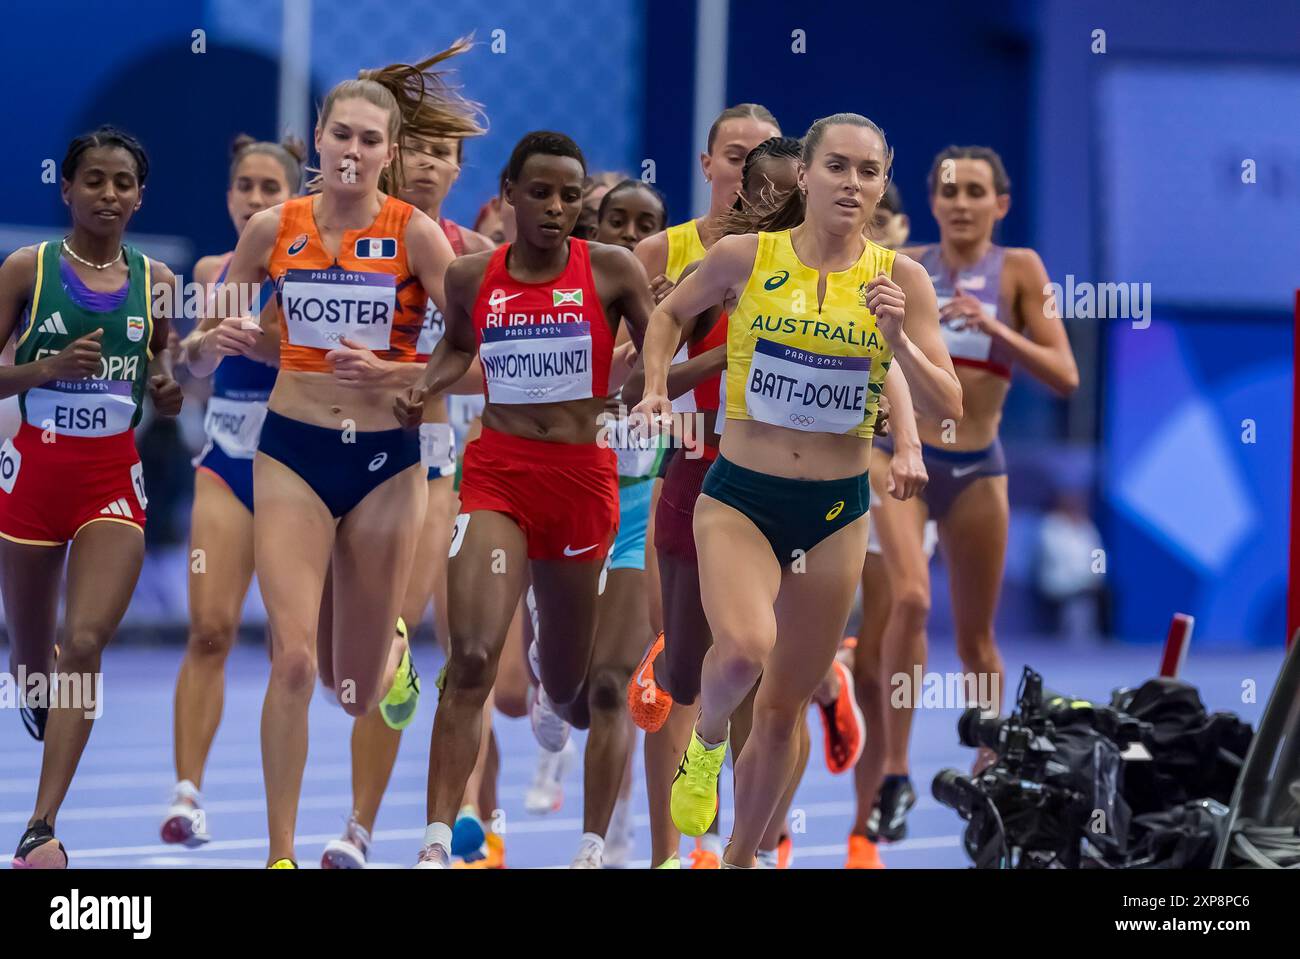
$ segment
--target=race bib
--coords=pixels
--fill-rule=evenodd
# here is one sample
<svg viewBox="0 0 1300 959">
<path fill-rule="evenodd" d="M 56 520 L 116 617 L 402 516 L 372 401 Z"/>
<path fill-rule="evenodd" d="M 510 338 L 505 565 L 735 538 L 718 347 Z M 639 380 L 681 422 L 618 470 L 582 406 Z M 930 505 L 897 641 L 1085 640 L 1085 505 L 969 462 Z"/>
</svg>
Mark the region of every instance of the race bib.
<svg viewBox="0 0 1300 959">
<path fill-rule="evenodd" d="M 7 438 L 0 449 L 0 488 L 6 493 L 12 493 L 21 465 L 22 456 Z"/>
<path fill-rule="evenodd" d="M 259 402 L 234 400 L 227 397 L 212 396 L 208 402 L 204 425 L 206 434 L 229 456 L 236 459 L 253 459 L 256 452 L 262 427 L 266 414 L 266 404 Z"/>
<path fill-rule="evenodd" d="M 988 361 L 991 351 L 992 339 L 990 335 L 979 330 L 959 328 L 964 322 L 963 318 L 956 317 L 940 324 L 941 335 L 951 357 L 980 361 Z M 953 300 L 953 296 L 937 296 L 938 304 L 941 309 Z"/>
<path fill-rule="evenodd" d="M 455 437 L 450 424 L 442 423 L 422 423 L 419 428 L 419 435 L 422 465 L 425 469 L 436 468 L 449 471 L 455 464 Z"/>
<path fill-rule="evenodd" d="M 132 382 L 125 380 L 92 380 L 64 381 L 58 380 L 28 391 L 25 398 L 27 422 L 43 430 L 51 430 L 60 435 L 95 437 L 114 435 L 130 430 L 136 410 Z"/>
<path fill-rule="evenodd" d="M 831 356 L 782 345 L 760 338 L 756 342 L 747 382 L 746 407 L 751 418 L 760 422 L 806 431 L 844 434 L 863 423 L 869 392 L 871 358 L 860 356 Z"/>
<path fill-rule="evenodd" d="M 345 337 L 370 350 L 381 351 L 389 349 L 396 301 L 396 279 L 392 274 L 352 272 L 337 270 L 286 270 L 281 290 L 282 320 L 285 324 L 289 342 L 294 345 L 329 350 L 338 347 Z"/>
<path fill-rule="evenodd" d="M 422 356 L 431 355 L 443 337 L 445 330 L 445 322 L 442 314 L 430 299 L 426 304 L 425 315 L 417 343 L 417 353 Z"/>
<path fill-rule="evenodd" d="M 487 399 L 481 394 L 449 394 L 447 400 L 449 418 L 457 448 L 461 450 L 465 447 L 472 424 L 482 413 Z"/>
<path fill-rule="evenodd" d="M 137 462 L 130 467 L 130 474 L 132 486 L 142 511 L 146 511 L 148 502 L 143 481 L 143 466 L 141 462 Z"/>
<path fill-rule="evenodd" d="M 617 419 L 611 416 L 598 435 L 598 441 L 615 451 L 618 475 L 622 477 L 647 477 L 654 470 L 662 443 L 662 437 L 648 434 L 643 425 L 642 429 L 633 430 L 629 418 Z"/>
<path fill-rule="evenodd" d="M 587 320 L 567 323 L 491 327 L 483 330 L 480 357 L 488 385 L 488 401 L 500 404 L 526 404 L 559 402 L 593 397 L 591 325 Z"/>
</svg>

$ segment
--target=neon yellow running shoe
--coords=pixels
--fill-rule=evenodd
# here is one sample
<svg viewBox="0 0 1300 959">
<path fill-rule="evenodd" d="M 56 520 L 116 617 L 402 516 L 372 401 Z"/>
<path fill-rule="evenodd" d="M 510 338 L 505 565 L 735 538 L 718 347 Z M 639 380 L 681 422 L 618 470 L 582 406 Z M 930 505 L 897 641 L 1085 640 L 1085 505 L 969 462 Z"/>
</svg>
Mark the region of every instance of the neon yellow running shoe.
<svg viewBox="0 0 1300 959">
<path fill-rule="evenodd" d="M 699 836 L 705 833 L 715 816 L 718 808 L 718 779 L 727 751 L 727 740 L 711 748 L 706 747 L 695 730 L 672 785 L 670 808 L 673 822 L 684 835 Z"/>
<path fill-rule="evenodd" d="M 286 858 L 282 858 L 277 860 L 267 867 L 269 869 L 295 869 L 299 868 L 297 864 L 292 859 Z"/>
<path fill-rule="evenodd" d="M 673 855 L 659 865 L 653 868 L 657 869 L 672 869 L 681 870 L 681 865 L 680 858 L 676 855 Z"/>
<path fill-rule="evenodd" d="M 395 672 L 392 686 L 379 705 L 381 715 L 385 723 L 392 729 L 400 731 L 410 725 L 414 718 L 420 697 L 420 679 L 412 659 L 406 625 L 399 616 L 396 628 L 397 635 L 407 642 L 402 658 Z"/>
</svg>

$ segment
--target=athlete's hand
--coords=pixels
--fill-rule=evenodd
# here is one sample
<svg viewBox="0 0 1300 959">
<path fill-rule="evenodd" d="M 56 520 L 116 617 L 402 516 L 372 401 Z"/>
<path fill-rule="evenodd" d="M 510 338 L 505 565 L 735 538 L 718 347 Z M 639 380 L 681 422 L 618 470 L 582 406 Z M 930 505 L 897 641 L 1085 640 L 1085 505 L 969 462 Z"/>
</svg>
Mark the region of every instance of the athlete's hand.
<svg viewBox="0 0 1300 959">
<path fill-rule="evenodd" d="M 663 273 L 650 280 L 650 289 L 656 305 L 668 296 L 675 287 L 675 284 L 667 278 Z"/>
<path fill-rule="evenodd" d="M 183 392 L 179 383 L 170 376 L 163 374 L 158 374 L 151 377 L 148 383 L 149 392 L 155 408 L 160 415 L 174 417 L 180 413 L 183 403 Z"/>
<path fill-rule="evenodd" d="M 997 333 L 998 321 L 987 313 L 984 304 L 973 296 L 958 289 L 951 301 L 943 305 L 939 310 L 940 322 L 950 324 L 960 329 L 976 330 L 991 335 Z"/>
<path fill-rule="evenodd" d="M 890 344 L 897 344 L 901 338 L 905 313 L 905 295 L 902 289 L 889 277 L 882 273 L 875 277 L 867 284 L 866 305 L 876 318 L 878 327 Z"/>
<path fill-rule="evenodd" d="M 896 447 L 890 461 L 890 467 L 886 490 L 896 500 L 906 500 L 920 493 L 928 483 L 928 476 L 919 447 L 903 448 Z"/>
<path fill-rule="evenodd" d="M 882 394 L 879 399 L 878 406 L 878 410 L 875 422 L 874 431 L 874 436 L 885 436 L 889 435 L 890 417 L 890 404 L 888 398 Z"/>
<path fill-rule="evenodd" d="M 57 354 L 44 360 L 50 373 L 50 379 L 83 379 L 91 377 L 100 371 L 101 363 L 103 329 L 99 328 L 74 341 Z"/>
<path fill-rule="evenodd" d="M 629 418 L 630 425 L 637 434 L 652 437 L 670 431 L 672 420 L 672 404 L 666 395 L 659 393 L 647 393 L 633 409 Z"/>
<path fill-rule="evenodd" d="M 242 355 L 252 357 L 263 332 L 260 327 L 251 317 L 243 316 L 226 317 L 215 327 L 207 332 L 200 344 L 200 352 L 214 353 L 218 356 Z"/>
<path fill-rule="evenodd" d="M 372 351 L 345 337 L 341 341 L 341 346 L 327 352 L 325 358 L 333 364 L 335 378 L 341 382 L 353 386 L 365 386 L 372 385 L 384 379 L 388 373 L 387 365 Z"/>
<path fill-rule="evenodd" d="M 394 403 L 394 414 L 401 427 L 405 429 L 417 429 L 423 420 L 425 399 L 428 392 L 422 387 L 411 387 L 403 392 L 396 395 Z"/>
</svg>

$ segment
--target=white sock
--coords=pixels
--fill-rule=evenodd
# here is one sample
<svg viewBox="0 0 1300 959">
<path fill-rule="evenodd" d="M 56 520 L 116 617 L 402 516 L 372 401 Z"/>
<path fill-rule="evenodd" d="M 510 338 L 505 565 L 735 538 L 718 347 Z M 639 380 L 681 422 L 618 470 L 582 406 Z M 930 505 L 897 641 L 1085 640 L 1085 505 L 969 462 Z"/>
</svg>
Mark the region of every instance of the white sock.
<svg viewBox="0 0 1300 959">
<path fill-rule="evenodd" d="M 441 845 L 446 852 L 450 853 L 452 838 L 452 830 L 448 824 L 440 822 L 434 822 L 427 825 L 424 836 L 424 846 L 435 844 Z"/>
<path fill-rule="evenodd" d="M 174 798 L 177 799 L 187 800 L 196 806 L 201 799 L 201 795 L 193 782 L 189 780 L 179 780 L 174 789 Z"/>
<path fill-rule="evenodd" d="M 706 741 L 699 733 L 698 727 L 695 728 L 694 734 L 705 748 L 709 750 L 713 750 L 727 743 L 729 738 L 729 724 L 722 740 L 715 742 Z"/>
<path fill-rule="evenodd" d="M 756 854 L 756 864 L 762 868 L 770 868 L 774 869 L 778 867 L 778 850 L 774 849 L 772 850 L 758 850 Z"/>
<path fill-rule="evenodd" d="M 603 854 L 605 843 L 605 838 L 595 833 L 587 832 L 582 834 L 580 841 L 580 846 L 589 844 L 594 846 L 599 854 Z"/>
</svg>

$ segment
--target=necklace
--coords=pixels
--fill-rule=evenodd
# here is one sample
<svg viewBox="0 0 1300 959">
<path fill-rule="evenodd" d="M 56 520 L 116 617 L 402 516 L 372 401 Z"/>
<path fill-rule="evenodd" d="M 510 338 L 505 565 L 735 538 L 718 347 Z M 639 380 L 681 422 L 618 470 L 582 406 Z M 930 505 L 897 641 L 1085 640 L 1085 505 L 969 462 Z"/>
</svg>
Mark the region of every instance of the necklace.
<svg viewBox="0 0 1300 959">
<path fill-rule="evenodd" d="M 73 250 L 65 237 L 62 242 L 62 250 L 79 263 L 91 268 L 102 271 L 116 264 L 118 260 L 124 257 L 124 247 L 120 247 L 118 254 L 114 256 L 112 260 L 102 264 L 97 264 L 87 260 L 80 256 Z"/>
</svg>

